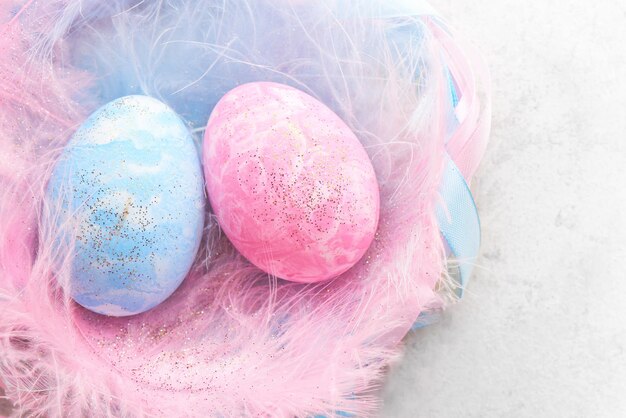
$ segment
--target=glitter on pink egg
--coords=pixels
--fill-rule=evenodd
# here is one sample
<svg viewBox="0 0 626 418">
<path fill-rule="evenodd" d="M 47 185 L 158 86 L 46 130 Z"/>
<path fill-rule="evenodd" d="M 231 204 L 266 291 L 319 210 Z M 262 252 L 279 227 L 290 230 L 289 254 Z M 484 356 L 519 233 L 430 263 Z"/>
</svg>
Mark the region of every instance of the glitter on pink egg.
<svg viewBox="0 0 626 418">
<path fill-rule="evenodd" d="M 250 261 L 264 271 L 287 280 L 299 282 L 317 282 L 335 277 L 348 270 L 363 256 L 375 236 L 379 213 L 379 191 L 375 173 L 367 154 L 355 135 L 337 115 L 316 99 L 294 88 L 277 83 L 257 82 L 239 86 L 225 95 L 213 110 L 205 134 L 203 156 L 208 195 L 221 227 L 235 247 Z"/>
</svg>

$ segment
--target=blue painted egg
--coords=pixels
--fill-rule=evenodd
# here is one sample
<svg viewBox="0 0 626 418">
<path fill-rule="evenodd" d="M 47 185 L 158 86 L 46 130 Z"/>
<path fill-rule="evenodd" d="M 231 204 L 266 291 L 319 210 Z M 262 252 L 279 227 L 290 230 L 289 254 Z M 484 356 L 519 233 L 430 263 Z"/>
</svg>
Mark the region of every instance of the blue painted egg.
<svg viewBox="0 0 626 418">
<path fill-rule="evenodd" d="M 108 103 L 93 114 L 80 126 L 63 151 L 49 181 L 46 200 L 49 234 L 60 254 L 69 253 L 69 289 L 74 300 L 91 311 L 112 316 L 127 316 L 147 311 L 168 298 L 182 282 L 191 267 L 200 243 L 203 228 L 205 200 L 201 167 L 196 147 L 189 131 L 178 115 L 161 101 L 144 96 L 127 96 Z"/>
</svg>

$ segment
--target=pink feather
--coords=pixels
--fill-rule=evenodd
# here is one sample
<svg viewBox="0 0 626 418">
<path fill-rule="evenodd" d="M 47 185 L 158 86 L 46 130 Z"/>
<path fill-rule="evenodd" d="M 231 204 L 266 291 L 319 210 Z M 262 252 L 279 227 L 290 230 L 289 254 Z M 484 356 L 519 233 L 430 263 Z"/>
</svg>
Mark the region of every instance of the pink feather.
<svg viewBox="0 0 626 418">
<path fill-rule="evenodd" d="M 1 0 L 0 87 L 0 382 L 16 406 L 13 415 L 58 416 L 304 416 L 342 411 L 361 416 L 373 415 L 380 404 L 375 392 L 387 366 L 399 356 L 401 340 L 420 313 L 444 302 L 436 287 L 445 275 L 445 253 L 433 213 L 443 165 L 448 90 L 443 66 L 448 66 L 459 84 L 464 108 L 462 120 L 447 148 L 469 181 L 485 148 L 490 119 L 486 72 L 473 48 L 452 35 L 437 20 L 410 18 L 425 31 L 425 46 L 408 58 L 414 66 L 425 65 L 429 75 L 417 83 L 387 47 L 387 60 L 378 64 L 378 79 L 357 81 L 354 95 L 340 100 L 335 109 L 355 132 L 368 151 L 377 172 L 381 193 L 381 213 L 377 237 L 362 261 L 340 278 L 315 285 L 291 284 L 263 274 L 237 254 L 210 215 L 205 229 L 203 246 L 190 275 L 174 295 L 151 312 L 127 318 L 102 317 L 87 311 L 72 302 L 59 284 L 68 282 L 67 269 L 52 269 L 55 249 L 49 238 L 41 235 L 40 215 L 45 186 L 57 156 L 75 129 L 102 99 L 92 90 L 99 78 L 71 63 L 72 31 L 91 31 L 100 21 L 87 25 L 81 16 L 96 6 L 76 0 L 44 2 Z M 122 18 L 141 9 L 141 1 L 120 11 Z M 357 73 L 365 68 L 347 60 L 342 68 Z M 341 98 L 338 85 L 328 94 Z"/>
</svg>

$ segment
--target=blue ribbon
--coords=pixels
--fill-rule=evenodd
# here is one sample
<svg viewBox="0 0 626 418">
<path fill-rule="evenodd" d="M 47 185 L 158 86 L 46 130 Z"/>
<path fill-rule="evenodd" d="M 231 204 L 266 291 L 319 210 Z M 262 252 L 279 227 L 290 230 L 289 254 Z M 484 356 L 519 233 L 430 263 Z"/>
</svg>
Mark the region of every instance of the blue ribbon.
<svg viewBox="0 0 626 418">
<path fill-rule="evenodd" d="M 447 270 L 458 285 L 454 292 L 461 298 L 472 274 L 476 259 L 478 255 L 481 239 L 480 221 L 477 208 L 468 184 L 449 154 L 445 152 L 445 165 L 439 190 L 441 200 L 436 204 L 435 214 L 446 249 L 449 258 L 454 258 L 455 264 Z M 447 71 L 450 92 L 451 108 L 450 117 L 453 122 L 453 127 L 459 123 L 454 111 L 459 101 L 458 93 L 455 87 L 453 76 Z M 438 312 L 421 312 L 411 329 L 419 329 L 437 322 L 439 317 Z M 455 130 L 451 129 L 448 139 Z"/>
<path fill-rule="evenodd" d="M 436 216 L 440 231 L 443 237 L 450 255 L 455 258 L 457 264 L 459 287 L 457 293 L 461 298 L 472 273 L 475 261 L 479 251 L 480 241 L 480 222 L 474 200 L 468 185 L 457 167 L 447 153 L 446 156 L 446 166 L 444 170 L 442 181 L 439 191 L 442 201 L 436 208 Z"/>
<path fill-rule="evenodd" d="M 472 272 L 479 250 L 481 238 L 480 222 L 476 205 L 469 187 L 460 171 L 448 153 L 445 153 L 445 166 L 439 191 L 441 200 L 436 208 L 436 218 L 449 255 L 456 260 L 456 272 L 452 271 L 453 277 L 457 278 L 458 283 L 457 296 L 462 297 Z M 454 111 L 459 101 L 459 96 L 454 83 L 453 75 L 448 71 L 448 82 L 452 107 L 452 114 L 456 126 L 458 121 L 455 115 Z"/>
</svg>

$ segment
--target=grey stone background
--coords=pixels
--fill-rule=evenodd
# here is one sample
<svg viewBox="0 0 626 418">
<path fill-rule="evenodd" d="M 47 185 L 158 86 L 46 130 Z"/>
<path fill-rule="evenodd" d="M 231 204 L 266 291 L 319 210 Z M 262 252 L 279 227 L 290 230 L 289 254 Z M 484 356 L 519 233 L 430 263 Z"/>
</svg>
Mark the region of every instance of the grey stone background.
<svg viewBox="0 0 626 418">
<path fill-rule="evenodd" d="M 392 370 L 384 392 L 383 417 L 626 417 L 626 191 L 626 0 L 537 0 L 431 0 L 432 4 L 460 31 L 481 47 L 491 67 L 493 87 L 493 128 L 490 146 L 473 187 L 482 218 L 483 242 L 479 266 L 463 302 L 446 311 L 441 322 L 407 337 L 405 358 Z"/>
</svg>

